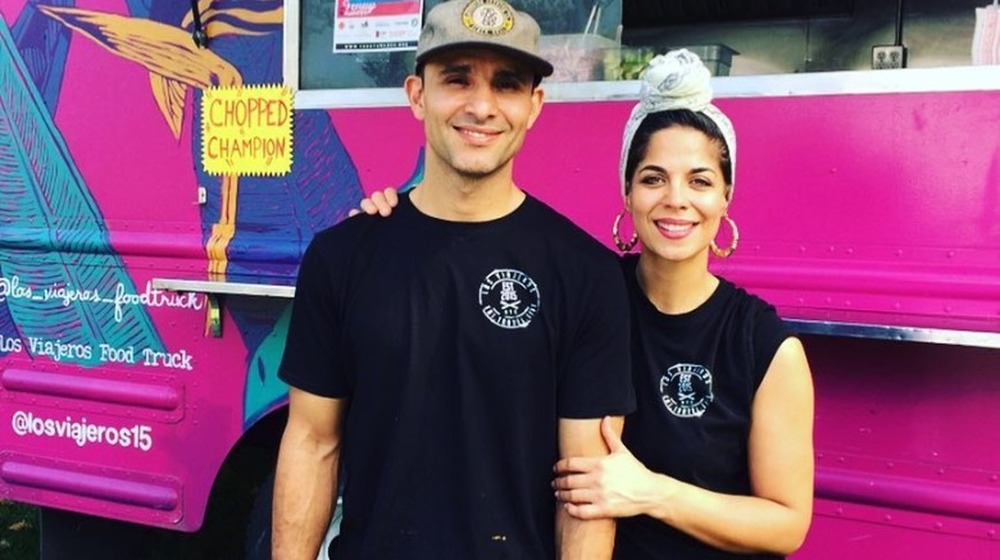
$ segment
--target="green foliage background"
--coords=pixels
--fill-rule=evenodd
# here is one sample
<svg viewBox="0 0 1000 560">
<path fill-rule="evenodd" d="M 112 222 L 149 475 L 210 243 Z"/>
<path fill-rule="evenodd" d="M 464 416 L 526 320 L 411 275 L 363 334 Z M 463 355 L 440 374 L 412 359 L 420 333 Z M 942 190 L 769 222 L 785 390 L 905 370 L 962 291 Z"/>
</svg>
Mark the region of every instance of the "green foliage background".
<svg viewBox="0 0 1000 560">
<path fill-rule="evenodd" d="M 38 560 L 39 554 L 38 511 L 35 507 L 16 503 L 0 499 L 0 558 L 15 560 Z"/>
</svg>

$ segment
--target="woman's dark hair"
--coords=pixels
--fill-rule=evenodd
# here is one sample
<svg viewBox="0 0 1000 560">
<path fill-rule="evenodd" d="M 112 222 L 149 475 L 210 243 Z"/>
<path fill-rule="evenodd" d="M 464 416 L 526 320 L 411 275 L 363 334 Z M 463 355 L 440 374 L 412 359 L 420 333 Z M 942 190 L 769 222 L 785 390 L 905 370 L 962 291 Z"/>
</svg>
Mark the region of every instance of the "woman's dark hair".
<svg viewBox="0 0 1000 560">
<path fill-rule="evenodd" d="M 627 194 L 631 189 L 630 182 L 639 162 L 646 154 L 652 135 L 661 130 L 675 126 L 691 128 L 701 132 L 718 145 L 720 152 L 720 165 L 726 186 L 732 185 L 732 165 L 728 146 L 719 128 L 712 119 L 701 113 L 685 109 L 677 109 L 652 113 L 646 116 L 635 133 L 627 154 L 624 178 Z"/>
</svg>

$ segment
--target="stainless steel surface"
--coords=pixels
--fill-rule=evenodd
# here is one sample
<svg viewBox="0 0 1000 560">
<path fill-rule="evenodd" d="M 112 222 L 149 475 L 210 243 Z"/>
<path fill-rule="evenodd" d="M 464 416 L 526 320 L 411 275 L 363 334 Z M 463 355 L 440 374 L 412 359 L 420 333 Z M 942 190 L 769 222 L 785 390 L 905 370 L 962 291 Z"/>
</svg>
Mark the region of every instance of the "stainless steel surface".
<svg viewBox="0 0 1000 560">
<path fill-rule="evenodd" d="M 950 330 L 894 326 L 786 319 L 785 321 L 791 329 L 800 334 L 805 334 L 902 341 L 990 348 L 1000 348 L 1000 333 Z"/>
<path fill-rule="evenodd" d="M 218 294 L 252 296 L 284 298 L 293 298 L 295 293 L 295 286 L 217 281 L 158 278 L 152 278 L 152 287 L 156 289 L 184 292 L 193 292 L 209 294 Z"/>
</svg>

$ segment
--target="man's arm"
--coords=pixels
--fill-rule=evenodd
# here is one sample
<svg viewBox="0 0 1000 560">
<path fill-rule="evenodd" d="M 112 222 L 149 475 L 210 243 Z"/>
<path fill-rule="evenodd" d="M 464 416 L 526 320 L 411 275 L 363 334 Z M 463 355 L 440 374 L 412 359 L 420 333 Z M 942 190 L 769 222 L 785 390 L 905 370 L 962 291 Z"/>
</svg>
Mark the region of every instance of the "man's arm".
<svg viewBox="0 0 1000 560">
<path fill-rule="evenodd" d="M 557 502 L 556 525 L 556 543 L 560 560 L 595 560 L 610 559 L 614 548 L 615 520 L 611 518 L 583 520 L 570 516 L 562 504 Z M 602 456 L 607 455 L 608 450 L 600 429 L 601 419 L 559 419 L 559 442 L 561 458 Z M 623 417 L 612 417 L 613 429 L 620 435 L 623 424 Z"/>
<path fill-rule="evenodd" d="M 292 387 L 289 394 L 289 416 L 280 446 L 275 477 L 272 519 L 272 557 L 276 560 L 315 560 L 327 530 L 336 498 L 342 424 L 347 400 L 323 398 Z"/>
</svg>

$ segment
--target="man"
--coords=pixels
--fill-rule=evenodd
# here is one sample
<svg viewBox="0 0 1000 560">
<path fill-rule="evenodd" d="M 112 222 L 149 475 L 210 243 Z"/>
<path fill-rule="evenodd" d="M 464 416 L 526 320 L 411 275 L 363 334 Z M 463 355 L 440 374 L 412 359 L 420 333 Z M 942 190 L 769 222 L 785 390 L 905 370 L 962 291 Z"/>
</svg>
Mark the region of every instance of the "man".
<svg viewBox="0 0 1000 560">
<path fill-rule="evenodd" d="M 544 94 L 537 84 L 554 69 L 536 53 L 540 30 L 534 20 L 499 0 L 450 0 L 431 9 L 418 46 L 416 74 L 406 78 L 405 89 L 414 116 L 424 123 L 427 145 L 421 186 L 403 197 L 391 218 L 355 217 L 316 235 L 303 259 L 280 376 L 290 384 L 289 420 L 281 443 L 275 485 L 273 549 L 275 559 L 312 559 L 318 553 L 343 472 L 344 511 L 340 534 L 331 546 L 330 557 L 338 560 L 397 559 L 437 560 L 610 558 L 615 525 L 610 520 L 582 521 L 571 518 L 553 500 L 551 467 L 559 457 L 607 454 L 598 424 L 605 414 L 620 418 L 635 407 L 630 378 L 626 293 L 616 259 L 591 237 L 513 184 L 512 161 L 540 112 Z"/>
</svg>

